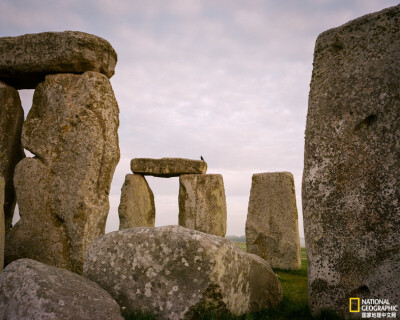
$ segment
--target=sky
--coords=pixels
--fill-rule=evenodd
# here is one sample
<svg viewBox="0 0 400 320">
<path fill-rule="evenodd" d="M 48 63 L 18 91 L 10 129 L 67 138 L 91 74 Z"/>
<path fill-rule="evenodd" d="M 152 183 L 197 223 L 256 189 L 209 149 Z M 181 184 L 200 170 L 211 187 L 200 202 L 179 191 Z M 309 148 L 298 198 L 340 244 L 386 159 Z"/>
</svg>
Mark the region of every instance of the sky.
<svg viewBox="0 0 400 320">
<path fill-rule="evenodd" d="M 208 164 L 208 173 L 217 173 L 223 176 L 227 201 L 227 234 L 244 235 L 252 177 L 253 173 L 287 171 L 294 175 L 300 234 L 304 237 L 301 204 L 301 183 L 303 167 L 304 137 L 309 89 L 315 40 L 321 32 L 341 25 L 360 16 L 399 4 L 390 0 L 279 0 L 89 0 L 0 0 L 0 37 L 50 31 L 82 31 L 102 37 L 109 41 L 119 55 L 114 77 L 110 79 L 120 110 L 119 138 L 121 158 L 115 172 L 110 195 L 110 211 L 105 232 L 117 230 L 119 225 L 118 211 L 121 189 L 126 174 L 130 173 L 130 159 L 148 157 L 154 158 L 175 157 L 198 159 L 202 155 Z M 148 182 L 154 193 L 156 210 L 156 226 L 178 223 L 178 204 L 179 178 L 166 179 L 149 177 Z M 33 90 L 19 90 L 26 115 L 32 104 Z"/>
</svg>

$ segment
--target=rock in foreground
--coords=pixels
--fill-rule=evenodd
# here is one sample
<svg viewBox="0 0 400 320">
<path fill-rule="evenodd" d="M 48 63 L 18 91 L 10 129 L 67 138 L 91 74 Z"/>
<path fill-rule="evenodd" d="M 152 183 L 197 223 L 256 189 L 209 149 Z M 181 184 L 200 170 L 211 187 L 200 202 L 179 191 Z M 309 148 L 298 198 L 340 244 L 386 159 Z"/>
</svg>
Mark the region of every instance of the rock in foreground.
<svg viewBox="0 0 400 320">
<path fill-rule="evenodd" d="M 215 236 L 178 226 L 166 226 L 157 228 L 133 228 L 111 233 L 95 240 L 88 250 L 84 267 L 84 276 L 97 283 L 111 294 L 121 307 L 126 308 L 126 312 L 141 311 L 154 313 L 161 319 L 192 319 L 199 310 L 213 308 L 220 312 L 231 312 L 236 315 L 276 306 L 282 298 L 282 290 L 279 281 L 267 262 L 257 256 L 245 253 L 228 240 Z"/>
<path fill-rule="evenodd" d="M 44 319 L 59 320 L 123 320 L 118 305 L 107 292 L 95 283 L 64 269 L 54 267 L 29 259 L 20 259 L 7 266 L 0 275 L 0 319 L 15 320 L 40 320 Z"/>
<path fill-rule="evenodd" d="M 159 159 L 143 158 L 136 158 L 131 160 L 131 169 L 133 173 L 145 175 L 149 175 L 159 177 L 172 177 L 179 176 L 183 174 L 202 174 L 206 173 L 207 169 L 207 162 L 199 160 L 194 160 L 182 158 L 163 158 Z"/>
<path fill-rule="evenodd" d="M 82 32 L 72 31 L 66 31 L 64 32 L 48 32 L 33 34 L 27 34 L 15 37 L 6 37 L 0 38 L 0 80 L 18 89 L 34 89 L 38 83 L 44 81 L 45 76 L 49 74 L 68 73 L 83 73 L 87 71 L 96 71 L 104 74 L 109 78 L 113 75 L 117 59 L 117 54 L 108 41 L 100 37 Z"/>
</svg>

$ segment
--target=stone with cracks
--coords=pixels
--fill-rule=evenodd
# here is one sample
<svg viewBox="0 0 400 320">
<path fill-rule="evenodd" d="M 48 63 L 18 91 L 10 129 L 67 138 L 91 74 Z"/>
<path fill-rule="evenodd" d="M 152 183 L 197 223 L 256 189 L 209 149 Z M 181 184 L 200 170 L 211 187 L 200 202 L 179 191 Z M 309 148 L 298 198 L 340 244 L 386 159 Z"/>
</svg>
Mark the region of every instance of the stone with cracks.
<svg viewBox="0 0 400 320">
<path fill-rule="evenodd" d="M 179 192 L 179 225 L 211 234 L 224 237 L 226 233 L 227 217 L 226 199 L 222 174 L 197 174 L 195 175 L 181 175 L 179 181 L 180 185 Z"/>
<path fill-rule="evenodd" d="M 0 177 L 0 273 L 3 269 L 4 263 L 4 251 L 5 235 L 4 208 L 4 196 L 5 182 L 3 177 Z"/>
<path fill-rule="evenodd" d="M 183 174 L 202 174 L 206 173 L 207 169 L 207 162 L 199 160 L 194 160 L 182 158 L 163 158 L 159 159 L 143 158 L 136 158 L 131 160 L 131 169 L 133 173 L 145 175 L 149 175 L 159 177 L 174 177 L 179 176 Z"/>
<path fill-rule="evenodd" d="M 246 226 L 246 244 L 248 252 L 258 255 L 269 262 L 272 268 L 287 269 L 301 269 L 300 248 L 298 222 L 298 218 L 293 175 L 288 172 L 275 172 L 273 173 L 261 173 L 253 175 L 251 188 Z"/>
<path fill-rule="evenodd" d="M 24 147 L 34 154 L 35 158 L 25 158 L 17 166 L 15 172 L 15 184 L 21 218 L 14 228 L 8 234 L 6 244 L 6 264 L 21 257 L 30 258 L 52 265 L 81 273 L 86 249 L 94 239 L 103 234 L 109 209 L 109 198 L 110 186 L 114 171 L 119 159 L 119 152 L 117 130 L 119 123 L 119 109 L 110 83 L 106 76 L 96 72 L 87 72 L 82 75 L 64 74 L 46 76 L 46 81 L 40 84 L 35 91 L 32 107 L 23 126 L 22 140 Z"/>
<path fill-rule="evenodd" d="M 156 228 L 134 228 L 113 232 L 95 240 L 88 251 L 85 261 L 84 276 L 97 283 L 111 294 L 121 307 L 126 309 L 127 313 L 136 311 L 151 312 L 161 319 L 193 319 L 205 310 L 211 309 L 219 313 L 229 312 L 238 315 L 278 305 L 282 297 L 282 289 L 279 281 L 267 262 L 257 256 L 244 252 L 226 239 L 179 226 L 167 226 Z"/>
<path fill-rule="evenodd" d="M 4 204 L 5 228 L 7 232 L 11 228 L 16 200 L 13 180 L 15 165 L 25 156 L 23 150 L 21 143 L 21 134 L 24 117 L 24 113 L 18 92 L 15 88 L 11 87 L 4 83 L 0 82 L 0 176 L 4 177 L 5 181 L 5 200 Z"/>
<path fill-rule="evenodd" d="M 135 227 L 154 227 L 155 223 L 155 214 L 154 195 L 146 180 L 142 175 L 134 174 L 129 174 L 125 176 L 125 181 L 122 187 L 120 204 L 118 210 L 120 222 L 119 230 Z"/>
<path fill-rule="evenodd" d="M 83 277 L 64 269 L 54 267 L 29 259 L 20 259 L 7 266 L 0 275 L 0 319 L 15 320 L 37 320 L 41 319 L 56 320 L 123 320 L 118 304 L 105 290 L 95 283 Z"/>
<path fill-rule="evenodd" d="M 69 73 L 76 73 L 80 74 L 89 71 L 96 71 L 104 74 L 109 78 L 113 76 L 117 58 L 117 54 L 108 41 L 104 39 L 94 35 L 76 31 L 65 31 L 63 32 L 47 32 L 32 34 L 27 34 L 15 37 L 6 37 L 0 38 L 0 80 L 18 89 L 34 89 L 48 74 Z"/>
<path fill-rule="evenodd" d="M 391 305 L 400 305 L 400 190 L 399 186 L 400 166 L 400 5 L 353 20 L 343 26 L 321 33 L 316 42 L 306 128 L 303 185 L 303 211 L 309 270 L 309 303 L 313 315 L 318 314 L 326 308 L 350 319 L 349 298 L 356 297 L 363 299 L 388 299 Z M 351 315 L 360 317 L 361 313 Z"/>
</svg>

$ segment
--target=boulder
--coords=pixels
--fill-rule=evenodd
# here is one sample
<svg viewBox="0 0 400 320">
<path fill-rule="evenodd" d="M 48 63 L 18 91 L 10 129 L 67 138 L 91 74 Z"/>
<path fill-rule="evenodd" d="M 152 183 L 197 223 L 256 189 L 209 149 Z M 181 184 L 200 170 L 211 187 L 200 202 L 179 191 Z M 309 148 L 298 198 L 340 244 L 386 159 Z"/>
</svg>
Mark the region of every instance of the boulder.
<svg viewBox="0 0 400 320">
<path fill-rule="evenodd" d="M 119 230 L 135 227 L 154 227 L 155 223 L 155 213 L 154 196 L 144 176 L 137 174 L 127 174 L 125 177 L 125 181 L 122 187 L 120 204 L 118 208 L 120 223 Z"/>
<path fill-rule="evenodd" d="M 252 180 L 246 225 L 246 246 L 248 252 L 258 255 L 269 262 L 272 268 L 287 269 L 295 270 L 301 268 L 300 247 L 297 210 L 293 175 L 288 172 L 275 172 L 273 173 L 259 173 L 253 175 Z"/>
<path fill-rule="evenodd" d="M 211 234 L 224 237 L 226 233 L 227 221 L 227 213 L 226 200 L 223 179 L 222 175 L 218 174 L 196 174 L 194 175 L 181 175 L 179 181 L 180 185 L 179 190 L 179 225 Z"/>
<path fill-rule="evenodd" d="M 200 160 L 195 160 L 180 158 L 163 158 L 159 159 L 143 158 L 136 158 L 131 160 L 131 169 L 133 173 L 144 175 L 149 175 L 159 177 L 174 177 L 179 176 L 183 174 L 202 174 L 206 173 L 207 169 L 207 162 Z"/>
<path fill-rule="evenodd" d="M 82 75 L 66 74 L 51 75 L 35 89 L 32 107 L 23 126 L 22 140 L 24 147 L 34 154 L 35 158 L 25 158 L 16 166 L 14 179 L 21 219 L 8 234 L 6 244 L 6 263 L 21 258 L 30 258 L 52 265 L 81 273 L 85 252 L 92 241 L 105 232 L 105 224 L 109 209 L 109 198 L 110 186 L 114 171 L 119 159 L 119 152 L 117 130 L 119 123 L 118 115 L 119 111 L 110 83 L 106 76 L 96 72 L 87 72 Z"/>
<path fill-rule="evenodd" d="M 399 265 L 400 249 L 400 190 L 399 186 L 400 166 L 400 59 L 400 5 L 367 15 L 320 34 L 316 42 L 306 128 L 303 182 L 303 211 L 309 270 L 309 302 L 312 313 L 316 315 L 326 308 L 346 318 L 356 316 L 361 317 L 361 313 L 349 313 L 349 298 L 356 297 L 363 299 L 388 299 L 391 305 L 400 305 L 400 270 Z"/>
<path fill-rule="evenodd" d="M 0 319 L 15 320 L 37 320 L 41 319 L 62 320 L 93 320 L 123 320 L 118 305 L 107 292 L 95 283 L 70 271 L 54 267 L 29 259 L 20 259 L 7 266 L 0 275 Z"/>
<path fill-rule="evenodd" d="M 18 92 L 15 88 L 11 87 L 0 81 L 0 176 L 4 177 L 5 181 L 5 200 L 4 204 L 5 226 L 6 232 L 11 228 L 16 200 L 13 180 L 15 165 L 25 156 L 23 150 L 21 143 L 21 134 L 24 117 L 24 113 Z"/>
<path fill-rule="evenodd" d="M 79 74 L 89 71 L 96 71 L 104 74 L 109 78 L 113 76 L 117 58 L 117 54 L 108 41 L 94 35 L 76 31 L 66 31 L 62 32 L 47 32 L 32 34 L 27 34 L 15 37 L 0 37 L 0 80 L 18 89 L 34 89 L 40 82 L 44 81 L 45 76 L 50 74 L 67 73 L 75 73 Z"/>
<path fill-rule="evenodd" d="M 193 319 L 206 309 L 213 309 L 217 314 L 229 312 L 238 315 L 278 305 L 282 297 L 282 289 L 279 281 L 267 262 L 257 256 L 249 254 L 236 247 L 233 243 L 226 239 L 179 226 L 166 226 L 155 228 L 134 228 L 113 232 L 95 240 L 88 250 L 84 267 L 84 276 L 97 283 L 111 294 L 121 307 L 126 309 L 127 313 L 139 311 L 153 313 L 160 319 Z"/>
<path fill-rule="evenodd" d="M 3 269 L 4 263 L 4 251 L 5 235 L 4 208 L 4 196 L 5 182 L 3 177 L 0 177 L 0 273 Z"/>
</svg>

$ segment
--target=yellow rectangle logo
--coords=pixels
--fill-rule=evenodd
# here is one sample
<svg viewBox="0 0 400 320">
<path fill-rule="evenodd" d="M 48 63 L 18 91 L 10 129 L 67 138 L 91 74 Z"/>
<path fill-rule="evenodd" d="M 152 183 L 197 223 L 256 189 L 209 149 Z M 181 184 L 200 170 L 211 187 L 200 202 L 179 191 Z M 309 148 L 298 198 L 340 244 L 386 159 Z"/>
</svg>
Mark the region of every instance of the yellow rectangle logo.
<svg viewBox="0 0 400 320">
<path fill-rule="evenodd" d="M 352 312 L 360 312 L 360 298 L 350 298 L 349 301 L 349 311 Z"/>
</svg>

